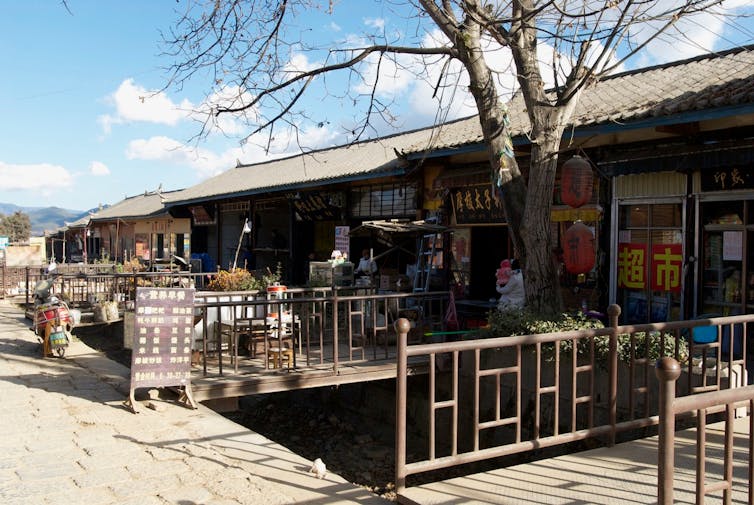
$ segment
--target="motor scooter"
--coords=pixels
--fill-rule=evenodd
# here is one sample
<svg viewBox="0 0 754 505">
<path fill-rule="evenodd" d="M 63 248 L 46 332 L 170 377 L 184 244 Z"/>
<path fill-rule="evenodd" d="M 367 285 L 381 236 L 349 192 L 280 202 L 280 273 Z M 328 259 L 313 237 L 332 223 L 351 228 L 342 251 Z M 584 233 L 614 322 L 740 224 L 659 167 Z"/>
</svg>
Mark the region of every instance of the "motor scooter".
<svg viewBox="0 0 754 505">
<path fill-rule="evenodd" d="M 51 293 L 54 281 L 51 277 L 40 281 L 36 285 L 34 291 L 35 308 L 34 313 L 34 324 L 33 329 L 41 344 L 43 357 L 52 356 L 64 357 L 67 348 L 71 339 L 71 332 L 73 327 L 72 318 L 67 304 Z"/>
</svg>

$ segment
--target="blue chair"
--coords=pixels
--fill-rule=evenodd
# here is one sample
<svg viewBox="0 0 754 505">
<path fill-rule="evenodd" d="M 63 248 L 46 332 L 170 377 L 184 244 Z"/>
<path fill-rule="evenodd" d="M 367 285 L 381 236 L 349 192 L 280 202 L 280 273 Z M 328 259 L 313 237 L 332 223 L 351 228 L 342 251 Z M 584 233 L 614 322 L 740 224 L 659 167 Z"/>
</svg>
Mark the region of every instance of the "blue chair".
<svg viewBox="0 0 754 505">
<path fill-rule="evenodd" d="M 695 344 L 707 344 L 716 341 L 718 337 L 718 333 L 717 326 L 698 326 L 693 328 L 691 332 L 694 345 Z M 719 314 L 713 314 L 701 314 L 694 318 L 698 320 L 705 319 L 710 319 L 716 317 L 720 317 Z"/>
<path fill-rule="evenodd" d="M 718 326 L 699 326 L 692 328 L 691 334 L 694 344 L 708 344 L 716 341 L 718 337 Z M 733 347 L 733 354 L 734 359 L 740 359 L 742 356 L 743 338 L 743 324 L 734 324 Z M 730 330 L 730 325 L 723 325 L 721 328 L 721 343 L 720 347 L 721 357 L 724 361 L 730 354 L 730 347 L 731 343 Z M 694 319 L 708 319 L 721 316 L 718 314 L 701 314 Z M 712 356 L 716 355 L 713 352 Z"/>
</svg>

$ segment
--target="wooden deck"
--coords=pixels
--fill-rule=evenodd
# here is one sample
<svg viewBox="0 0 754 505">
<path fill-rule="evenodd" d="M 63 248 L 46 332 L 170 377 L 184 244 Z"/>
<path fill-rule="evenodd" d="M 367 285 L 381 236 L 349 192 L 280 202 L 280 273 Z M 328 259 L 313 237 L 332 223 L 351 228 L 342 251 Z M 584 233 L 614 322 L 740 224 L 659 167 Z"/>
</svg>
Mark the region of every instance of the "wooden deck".
<svg viewBox="0 0 754 505">
<path fill-rule="evenodd" d="M 347 346 L 341 346 L 341 357 L 336 368 L 332 359 L 314 363 L 306 364 L 306 354 L 296 352 L 295 366 L 288 368 L 284 362 L 280 368 L 267 367 L 262 356 L 251 358 L 247 356 L 239 356 L 237 370 L 228 352 L 222 354 L 222 374 L 218 355 L 208 355 L 206 362 L 206 373 L 202 362 L 192 366 L 192 390 L 195 401 L 202 401 L 284 391 L 389 379 L 394 379 L 397 373 L 395 349 L 392 345 L 386 358 L 372 360 L 374 349 L 365 348 L 364 352 L 369 354 L 370 359 L 360 359 L 348 360 L 343 358 L 348 352 Z M 418 360 L 409 366 L 408 375 L 426 374 L 427 364 L 426 360 Z M 375 351 L 384 353 L 384 347 Z"/>
</svg>

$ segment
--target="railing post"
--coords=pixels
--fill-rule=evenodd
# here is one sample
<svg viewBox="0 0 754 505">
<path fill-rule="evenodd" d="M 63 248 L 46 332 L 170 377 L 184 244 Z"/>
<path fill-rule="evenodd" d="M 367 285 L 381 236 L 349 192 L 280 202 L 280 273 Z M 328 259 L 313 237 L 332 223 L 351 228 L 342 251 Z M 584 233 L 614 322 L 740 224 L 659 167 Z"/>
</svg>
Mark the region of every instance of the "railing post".
<svg viewBox="0 0 754 505">
<path fill-rule="evenodd" d="M 617 395 L 618 359 L 617 330 L 619 317 L 621 313 L 620 305 L 612 304 L 608 308 L 609 326 L 612 330 L 609 337 L 609 374 L 609 403 L 608 407 L 609 417 L 609 423 L 611 427 L 610 436 L 608 442 L 608 446 L 614 446 L 616 439 L 617 411 Z"/>
<path fill-rule="evenodd" d="M 337 291 L 337 289 L 333 291 L 333 361 L 333 371 L 337 373 L 339 366 L 339 348 L 338 335 L 339 331 L 338 316 L 339 318 L 338 309 L 339 301 Z"/>
<path fill-rule="evenodd" d="M 400 318 L 393 324 L 397 335 L 396 339 L 397 347 L 396 404 L 395 439 L 395 477 L 396 493 L 400 493 L 405 489 L 406 473 L 405 469 L 406 461 L 406 429 L 407 397 L 407 336 L 410 329 L 410 322 L 405 318 Z"/>
<path fill-rule="evenodd" d="M 655 373 L 659 381 L 659 416 L 658 439 L 658 505 L 671 505 L 673 501 L 674 457 L 674 443 L 675 415 L 673 407 L 673 402 L 675 398 L 676 382 L 680 375 L 681 371 L 679 363 L 671 357 L 663 357 L 656 362 Z"/>
<path fill-rule="evenodd" d="M 30 267 L 26 265 L 25 270 L 25 305 L 27 308 L 30 304 L 29 293 L 30 295 Z"/>
</svg>

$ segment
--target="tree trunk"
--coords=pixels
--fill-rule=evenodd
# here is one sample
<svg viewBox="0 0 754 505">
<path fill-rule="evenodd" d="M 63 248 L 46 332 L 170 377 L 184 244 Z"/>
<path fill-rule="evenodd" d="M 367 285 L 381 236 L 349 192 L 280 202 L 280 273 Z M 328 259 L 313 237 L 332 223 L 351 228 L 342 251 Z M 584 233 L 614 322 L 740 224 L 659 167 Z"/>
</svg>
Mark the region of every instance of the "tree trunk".
<svg viewBox="0 0 754 505">
<path fill-rule="evenodd" d="M 523 267 L 527 306 L 539 313 L 546 315 L 558 313 L 562 307 L 562 298 L 556 269 L 552 260 L 552 246 L 550 236 L 551 208 L 559 144 L 563 129 L 559 120 L 562 111 L 554 107 L 538 107 L 536 123 L 545 127 L 534 132 L 537 140 L 532 146 L 531 162 L 527 184 L 513 155 L 512 144 L 507 124 L 507 108 L 501 104 L 490 70 L 486 63 L 480 46 L 479 27 L 466 19 L 457 47 L 470 78 L 470 90 L 476 101 L 481 126 L 488 149 L 493 181 L 497 179 L 515 254 Z"/>
<path fill-rule="evenodd" d="M 529 174 L 529 185 L 526 209 L 521 226 L 522 241 L 528 253 L 524 271 L 527 305 L 540 314 L 551 315 L 559 313 L 562 309 L 562 296 L 557 270 L 552 258 L 553 248 L 551 237 L 551 216 L 552 200 L 557 164 L 557 154 L 563 129 L 554 126 L 554 131 L 549 131 L 537 137 L 538 142 L 532 144 Z M 558 117 L 557 110 L 540 111 L 535 113 L 549 113 Z"/>
</svg>

